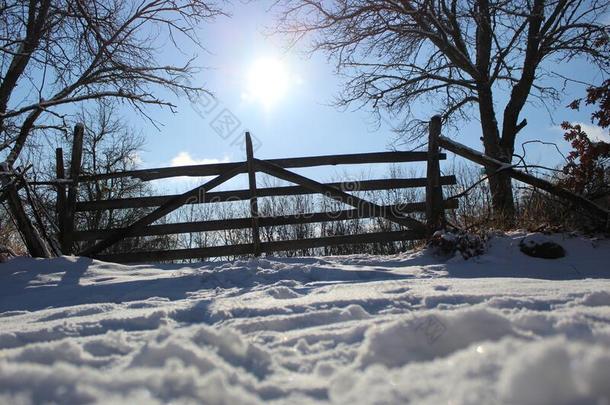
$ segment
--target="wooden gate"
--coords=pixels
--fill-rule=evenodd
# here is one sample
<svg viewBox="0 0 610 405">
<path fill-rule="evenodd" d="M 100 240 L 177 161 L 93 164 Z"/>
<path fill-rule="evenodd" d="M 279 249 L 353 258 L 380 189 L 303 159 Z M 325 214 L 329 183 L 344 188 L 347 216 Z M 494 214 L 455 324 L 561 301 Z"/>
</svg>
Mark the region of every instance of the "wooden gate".
<svg viewBox="0 0 610 405">
<path fill-rule="evenodd" d="M 443 201 L 442 186 L 456 184 L 455 176 L 440 176 L 439 160 L 447 158 L 440 152 L 437 141 L 441 128 L 440 118 L 434 117 L 430 124 L 429 151 L 411 152 L 398 151 L 261 160 L 254 157 L 250 135 L 246 132 L 246 160 L 241 162 L 159 168 L 92 175 L 80 175 L 83 128 L 75 131 L 69 180 L 65 178 L 62 151 L 57 150 L 57 195 L 62 253 L 93 257 L 106 261 L 121 262 L 159 261 L 269 253 L 337 245 L 423 239 L 444 225 L 444 209 L 457 208 L 457 200 Z M 367 180 L 359 182 L 358 191 L 398 189 L 425 186 L 426 201 L 387 206 L 378 205 L 350 193 L 341 183 L 322 183 L 296 173 L 288 169 L 332 165 L 343 165 L 404 162 L 427 162 L 427 176 L 423 178 L 412 178 Z M 112 178 L 131 177 L 147 181 L 179 176 L 216 177 L 182 194 L 146 197 L 89 201 L 77 201 L 77 188 L 80 183 Z M 141 236 L 163 235 L 247 228 L 251 230 L 251 243 L 170 250 L 138 251 L 108 254 L 103 251 L 125 238 Z M 400 225 L 400 230 L 394 231 L 267 242 L 260 242 L 260 227 L 324 222 L 379 217 Z M 300 195 L 319 194 L 354 208 L 333 212 L 321 212 L 296 215 L 259 216 L 258 199 L 263 197 Z M 163 224 L 152 224 L 184 205 L 225 202 L 249 199 L 251 217 L 244 218 Z M 80 212 L 143 207 L 156 207 L 124 229 L 75 230 L 75 213 Z M 212 191 L 220 185 L 241 173 L 248 174 L 249 188 L 244 190 Z M 257 188 L 256 174 L 261 172 L 295 184 L 291 186 Z M 82 251 L 75 251 L 74 246 L 81 241 L 95 242 Z M 411 217 L 413 212 L 426 212 L 425 224 Z"/>
</svg>

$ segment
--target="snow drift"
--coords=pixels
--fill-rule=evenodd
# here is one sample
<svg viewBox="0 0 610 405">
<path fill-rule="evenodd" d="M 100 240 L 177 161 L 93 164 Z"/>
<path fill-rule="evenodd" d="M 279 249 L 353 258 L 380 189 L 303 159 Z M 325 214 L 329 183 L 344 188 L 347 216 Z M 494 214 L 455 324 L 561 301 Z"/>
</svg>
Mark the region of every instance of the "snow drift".
<svg viewBox="0 0 610 405">
<path fill-rule="evenodd" d="M 360 256 L 277 259 L 269 258 L 231 263 L 124 266 L 72 257 L 44 260 L 18 258 L 0 266 L 0 403 L 214 403 L 454 403 L 561 404 L 610 402 L 610 242 L 559 235 L 552 237 L 566 248 L 566 257 L 555 260 L 534 259 L 519 252 L 521 234 L 493 237 L 487 254 L 467 261 L 458 256 L 443 262 L 426 251 L 387 257 Z"/>
</svg>

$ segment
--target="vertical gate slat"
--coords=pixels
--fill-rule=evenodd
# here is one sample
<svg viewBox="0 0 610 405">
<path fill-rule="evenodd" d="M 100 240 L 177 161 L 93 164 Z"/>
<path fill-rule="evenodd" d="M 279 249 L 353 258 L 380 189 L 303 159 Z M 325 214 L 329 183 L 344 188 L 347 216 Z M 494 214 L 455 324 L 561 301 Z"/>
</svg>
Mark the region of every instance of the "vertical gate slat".
<svg viewBox="0 0 610 405">
<path fill-rule="evenodd" d="M 56 148 L 56 173 L 57 183 L 56 188 L 57 196 L 56 203 L 57 223 L 59 231 L 59 237 L 61 249 L 63 254 L 68 253 L 63 251 L 63 245 L 64 229 L 66 221 L 66 187 L 61 181 L 66 179 L 65 172 L 63 150 L 62 148 Z"/>
<path fill-rule="evenodd" d="M 427 161 L 427 173 L 426 200 L 426 214 L 427 230 L 430 235 L 435 231 L 443 228 L 445 224 L 443 201 L 442 188 L 440 180 L 439 145 L 438 140 L 441 133 L 441 117 L 437 115 L 432 117 L 429 126 L 428 156 Z"/>
<path fill-rule="evenodd" d="M 75 227 L 75 208 L 78 192 L 78 182 L 81 168 L 83 144 L 84 128 L 83 124 L 78 123 L 75 127 L 74 132 L 72 150 L 69 175 L 71 180 L 68 190 L 67 200 L 65 206 L 65 213 L 64 217 L 65 221 L 63 225 L 61 241 L 61 249 L 63 254 L 73 254 L 73 239 Z"/>
<path fill-rule="evenodd" d="M 249 184 L 250 196 L 250 208 L 252 220 L 252 240 L 255 256 L 260 256 L 260 241 L 259 218 L 257 195 L 256 174 L 256 167 L 254 159 L 253 147 L 251 137 L 249 132 L 246 132 L 245 136 Z"/>
</svg>

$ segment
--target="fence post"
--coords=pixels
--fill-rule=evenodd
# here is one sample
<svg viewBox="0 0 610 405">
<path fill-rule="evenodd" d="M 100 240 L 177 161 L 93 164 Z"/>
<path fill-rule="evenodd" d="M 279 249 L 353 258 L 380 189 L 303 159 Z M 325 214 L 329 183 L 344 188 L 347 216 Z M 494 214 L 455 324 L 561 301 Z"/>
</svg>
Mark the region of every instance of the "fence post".
<svg viewBox="0 0 610 405">
<path fill-rule="evenodd" d="M 257 197 L 256 174 L 256 169 L 254 161 L 254 155 L 251 137 L 249 132 L 246 132 L 245 136 L 249 184 L 250 198 L 250 208 L 252 220 L 252 241 L 254 249 L 254 255 L 258 257 L 260 254 L 260 240 L 259 217 Z"/>
<path fill-rule="evenodd" d="M 65 183 L 61 182 L 65 180 L 65 172 L 63 150 L 62 148 L 56 148 L 56 176 L 57 180 L 56 191 L 57 195 L 56 202 L 56 216 L 59 233 L 58 239 L 60 243 L 62 254 L 67 252 L 63 252 L 63 244 L 64 228 L 66 220 L 66 190 Z"/>
<path fill-rule="evenodd" d="M 70 168 L 69 177 L 71 181 L 68 187 L 68 193 L 63 215 L 64 221 L 62 228 L 61 247 L 62 253 L 67 255 L 73 253 L 73 239 L 75 227 L 75 208 L 78 191 L 78 178 L 80 174 L 81 167 L 84 129 L 84 125 L 80 123 L 75 125 L 74 132 Z"/>
<path fill-rule="evenodd" d="M 429 138 L 428 145 L 427 168 L 426 203 L 426 214 L 427 230 L 430 236 L 435 231 L 443 228 L 445 223 L 442 188 L 440 181 L 439 145 L 438 140 L 441 133 L 441 118 L 438 114 L 431 118 L 429 125 Z"/>
</svg>

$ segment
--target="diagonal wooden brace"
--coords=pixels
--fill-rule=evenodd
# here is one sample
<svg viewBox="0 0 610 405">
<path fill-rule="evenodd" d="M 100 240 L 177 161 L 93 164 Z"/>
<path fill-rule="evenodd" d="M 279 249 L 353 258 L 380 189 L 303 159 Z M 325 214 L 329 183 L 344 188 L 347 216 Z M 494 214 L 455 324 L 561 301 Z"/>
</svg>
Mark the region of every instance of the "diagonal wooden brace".
<svg viewBox="0 0 610 405">
<path fill-rule="evenodd" d="M 347 193 L 337 188 L 329 186 L 287 170 L 270 162 L 257 159 L 254 159 L 257 169 L 271 175 L 290 182 L 300 185 L 313 191 L 324 195 L 335 200 L 357 208 L 367 210 L 376 216 L 381 217 L 398 224 L 416 230 L 425 230 L 425 225 L 421 222 L 416 220 L 408 216 L 395 213 L 385 207 L 370 202 L 353 195 Z"/>
<path fill-rule="evenodd" d="M 511 165 L 500 161 L 443 136 L 438 136 L 438 142 L 440 146 L 454 153 L 486 167 L 488 167 L 504 172 L 514 179 L 545 191 L 549 193 L 565 199 L 586 210 L 592 215 L 600 219 L 606 230 L 610 230 L 610 212 L 594 202 L 580 195 L 574 193 L 562 187 L 545 180 L 516 169 Z"/>
<path fill-rule="evenodd" d="M 209 191 L 227 181 L 245 170 L 244 165 L 240 165 L 218 176 L 204 184 L 175 197 L 129 226 L 118 230 L 105 239 L 79 253 L 82 256 L 93 256 L 118 242 L 122 239 L 128 237 L 137 231 L 174 211 L 190 201 L 194 199 L 201 201 L 205 200 L 205 194 Z"/>
</svg>

